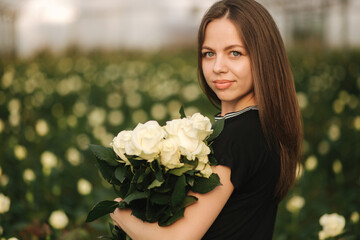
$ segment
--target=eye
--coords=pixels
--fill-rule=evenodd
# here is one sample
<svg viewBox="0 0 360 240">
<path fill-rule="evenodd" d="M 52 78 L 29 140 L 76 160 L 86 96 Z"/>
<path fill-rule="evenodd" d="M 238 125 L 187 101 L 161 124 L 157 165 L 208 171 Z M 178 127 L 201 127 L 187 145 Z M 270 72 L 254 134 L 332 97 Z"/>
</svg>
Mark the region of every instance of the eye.
<svg viewBox="0 0 360 240">
<path fill-rule="evenodd" d="M 242 55 L 239 51 L 231 51 L 231 55 L 235 57 L 238 57 Z"/>
<path fill-rule="evenodd" d="M 210 58 L 214 56 L 214 52 L 203 52 L 202 55 L 204 57 L 209 57 Z"/>
</svg>

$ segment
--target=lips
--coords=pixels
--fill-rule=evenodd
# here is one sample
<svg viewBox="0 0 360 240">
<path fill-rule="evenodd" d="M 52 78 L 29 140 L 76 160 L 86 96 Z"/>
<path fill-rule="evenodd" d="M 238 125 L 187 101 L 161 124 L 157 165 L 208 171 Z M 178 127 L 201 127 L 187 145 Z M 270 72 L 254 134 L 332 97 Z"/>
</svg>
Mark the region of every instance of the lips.
<svg viewBox="0 0 360 240">
<path fill-rule="evenodd" d="M 226 89 L 230 87 L 235 81 L 227 80 L 214 80 L 213 82 L 215 87 L 220 90 Z"/>
</svg>

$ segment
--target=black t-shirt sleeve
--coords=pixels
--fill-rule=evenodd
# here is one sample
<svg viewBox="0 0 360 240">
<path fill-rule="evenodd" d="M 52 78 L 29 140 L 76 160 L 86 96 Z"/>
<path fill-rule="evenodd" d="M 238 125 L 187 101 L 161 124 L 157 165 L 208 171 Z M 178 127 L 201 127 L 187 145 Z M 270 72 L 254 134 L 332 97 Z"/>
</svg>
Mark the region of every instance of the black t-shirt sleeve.
<svg viewBox="0 0 360 240">
<path fill-rule="evenodd" d="M 227 128 L 225 128 L 217 140 L 214 149 L 215 158 L 217 159 L 220 165 L 228 166 L 231 170 L 231 181 L 235 189 L 239 189 L 244 184 L 248 182 L 252 177 L 258 173 L 259 169 L 263 168 L 266 162 L 270 157 L 258 118 L 254 118 L 254 113 L 250 114 L 244 113 L 242 117 L 241 121 L 229 122 Z"/>
</svg>

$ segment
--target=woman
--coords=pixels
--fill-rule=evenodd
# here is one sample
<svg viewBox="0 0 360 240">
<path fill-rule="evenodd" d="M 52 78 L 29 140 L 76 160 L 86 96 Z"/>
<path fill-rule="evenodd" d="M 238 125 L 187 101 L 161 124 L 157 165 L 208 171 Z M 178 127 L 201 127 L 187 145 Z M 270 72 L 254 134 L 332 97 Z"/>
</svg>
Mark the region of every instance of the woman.
<svg viewBox="0 0 360 240">
<path fill-rule="evenodd" d="M 220 164 L 212 169 L 220 178 L 222 185 L 206 194 L 192 194 L 199 198 L 198 202 L 186 208 L 184 217 L 168 227 L 160 227 L 155 223 L 146 223 L 131 215 L 130 210 L 116 210 L 111 216 L 114 222 L 118 225 L 134 239 L 217 239 L 272 239 L 278 203 L 282 200 L 294 183 L 296 172 L 296 167 L 299 162 L 302 138 L 301 116 L 297 101 L 293 78 L 280 34 L 271 16 L 261 5 L 252 0 L 224 0 L 214 4 L 204 16 L 200 26 L 198 40 L 198 63 L 199 81 L 205 93 L 213 104 L 221 107 L 221 113 L 215 118 L 225 118 L 225 126 L 221 134 L 214 142 L 214 154 Z"/>
</svg>

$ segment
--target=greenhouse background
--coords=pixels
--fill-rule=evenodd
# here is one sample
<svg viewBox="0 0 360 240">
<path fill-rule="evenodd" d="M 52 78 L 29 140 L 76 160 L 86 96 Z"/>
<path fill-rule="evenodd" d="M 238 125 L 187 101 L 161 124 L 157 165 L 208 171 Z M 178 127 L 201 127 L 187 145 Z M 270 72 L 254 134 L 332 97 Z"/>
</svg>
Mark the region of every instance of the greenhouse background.
<svg viewBox="0 0 360 240">
<path fill-rule="evenodd" d="M 101 200 L 115 198 L 112 188 L 101 177 L 95 165 L 95 160 L 87 146 L 91 143 L 107 146 L 119 131 L 135 127 L 137 123 L 153 119 L 162 123 L 178 116 L 179 107 L 183 105 L 188 115 L 199 111 L 211 118 L 217 111 L 202 94 L 197 82 L 196 69 L 196 33 L 201 17 L 214 0 L 183 0 L 179 1 L 157 0 L 0 0 L 0 239 L 92 239 L 108 233 L 108 216 L 92 223 L 85 223 L 87 214 L 94 204 Z M 322 228 L 318 220 L 325 214 L 337 213 L 345 218 L 344 234 L 339 239 L 360 239 L 360 30 L 360 0 L 258 0 L 270 11 L 277 23 L 285 41 L 293 71 L 304 124 L 303 164 L 300 169 L 297 184 L 280 204 L 275 229 L 274 240 L 317 239 Z"/>
</svg>

